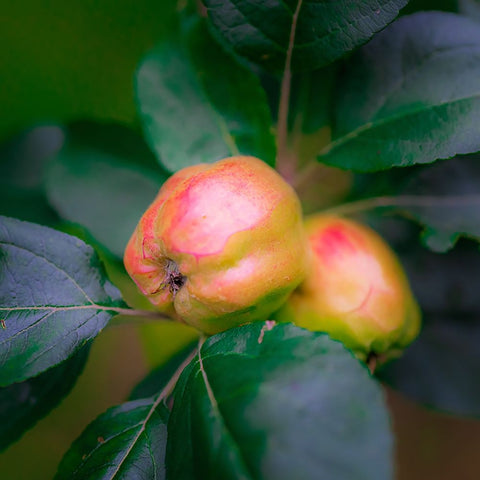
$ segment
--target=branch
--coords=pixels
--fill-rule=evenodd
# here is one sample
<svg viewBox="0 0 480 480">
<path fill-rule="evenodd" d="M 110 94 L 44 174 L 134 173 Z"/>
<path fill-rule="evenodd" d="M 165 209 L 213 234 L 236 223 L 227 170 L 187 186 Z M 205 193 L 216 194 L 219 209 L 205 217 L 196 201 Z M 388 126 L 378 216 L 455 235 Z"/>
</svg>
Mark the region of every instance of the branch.
<svg viewBox="0 0 480 480">
<path fill-rule="evenodd" d="M 322 212 L 324 214 L 343 215 L 347 215 L 377 208 L 400 207 L 447 207 L 468 206 L 474 203 L 480 204 L 480 195 L 473 194 L 471 195 L 441 196 L 421 195 L 386 196 L 369 198 L 364 200 L 355 201 L 327 209 Z"/>
<path fill-rule="evenodd" d="M 288 47 L 286 54 L 284 73 L 282 79 L 278 112 L 277 133 L 277 169 L 284 177 L 289 182 L 295 170 L 295 165 L 292 165 L 293 161 L 293 156 L 289 155 L 289 151 L 287 143 L 288 131 L 288 122 L 291 84 L 291 64 L 296 32 L 298 17 L 303 1 L 304 0 L 298 0 L 297 6 L 293 15 Z"/>
</svg>

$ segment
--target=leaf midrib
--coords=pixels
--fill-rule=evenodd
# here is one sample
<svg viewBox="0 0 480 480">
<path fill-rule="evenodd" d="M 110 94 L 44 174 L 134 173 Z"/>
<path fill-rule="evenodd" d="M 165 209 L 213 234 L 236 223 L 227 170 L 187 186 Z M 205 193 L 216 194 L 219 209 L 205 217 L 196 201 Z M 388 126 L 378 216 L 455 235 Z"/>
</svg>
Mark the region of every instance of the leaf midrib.
<svg viewBox="0 0 480 480">
<path fill-rule="evenodd" d="M 233 435 L 228 427 L 220 410 L 218 403 L 216 399 L 205 369 L 203 363 L 201 348 L 200 347 L 198 351 L 199 365 L 199 369 L 203 379 L 212 408 L 223 426 L 226 433 L 227 434 L 231 444 L 237 452 L 237 457 L 241 462 L 243 466 L 244 471 L 247 472 L 251 479 L 255 478 L 250 471 L 250 470 L 242 452 L 237 443 Z"/>
<path fill-rule="evenodd" d="M 322 149 L 317 155 L 317 157 L 321 157 L 327 155 L 333 150 L 369 131 L 371 131 L 394 122 L 398 120 L 402 120 L 428 111 L 433 110 L 465 101 L 480 98 L 480 92 L 471 95 L 457 98 L 453 100 L 423 107 L 410 110 L 410 111 L 386 117 L 375 122 L 368 122 L 347 133 L 343 136 L 338 138 Z M 410 138 L 409 141 L 413 141 Z"/>
<path fill-rule="evenodd" d="M 388 92 L 386 92 L 382 101 L 376 109 L 375 116 L 379 115 L 387 103 L 392 97 L 405 83 L 407 79 L 424 67 L 425 63 L 429 62 L 439 55 L 451 54 L 454 53 L 458 50 L 462 50 L 466 48 L 475 48 L 480 52 L 480 45 L 477 43 L 466 43 L 464 44 L 438 48 L 421 58 L 420 62 L 416 63 L 413 67 L 403 74 L 396 82 L 392 84 Z"/>
</svg>

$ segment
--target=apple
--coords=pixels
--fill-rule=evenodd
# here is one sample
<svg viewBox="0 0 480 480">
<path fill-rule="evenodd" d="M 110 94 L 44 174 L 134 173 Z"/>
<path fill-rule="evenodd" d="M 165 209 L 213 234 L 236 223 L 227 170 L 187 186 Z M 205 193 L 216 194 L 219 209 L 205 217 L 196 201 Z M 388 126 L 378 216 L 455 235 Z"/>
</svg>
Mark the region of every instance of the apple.
<svg viewBox="0 0 480 480">
<path fill-rule="evenodd" d="M 213 334 L 231 327 L 257 320 L 266 320 L 271 313 L 277 310 L 304 278 L 307 270 L 307 251 L 300 204 L 296 193 L 273 168 L 257 158 L 245 156 L 228 157 L 213 164 L 200 164 L 182 169 L 169 178 L 140 220 L 126 248 L 124 262 L 127 271 L 140 289 L 157 308 L 208 334 Z"/>
<path fill-rule="evenodd" d="M 286 304 L 277 314 L 277 319 L 293 322 L 299 326 L 312 330 L 325 332 L 365 359 L 372 354 L 381 355 L 385 359 L 396 356 L 417 336 L 420 326 L 420 311 L 402 267 L 394 252 L 375 231 L 353 220 L 324 214 L 316 214 L 306 219 L 305 224 L 310 252 L 310 268 L 306 278 L 293 293 Z"/>
</svg>

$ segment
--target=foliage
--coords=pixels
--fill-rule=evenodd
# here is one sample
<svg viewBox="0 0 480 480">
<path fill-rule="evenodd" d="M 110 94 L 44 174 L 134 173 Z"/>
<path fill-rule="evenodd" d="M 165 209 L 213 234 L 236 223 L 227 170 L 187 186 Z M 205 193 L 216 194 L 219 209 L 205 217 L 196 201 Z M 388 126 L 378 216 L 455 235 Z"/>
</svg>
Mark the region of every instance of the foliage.
<svg viewBox="0 0 480 480">
<path fill-rule="evenodd" d="M 142 2 L 143 13 L 122 2 L 108 2 L 95 14 L 92 2 L 76 2 L 69 13 L 56 1 L 56 16 L 38 4 L 34 10 L 50 27 L 48 38 L 28 46 L 11 21 L 0 35 L 12 47 L 3 76 L 14 89 L 4 88 L 5 112 L 0 123 L 2 138 L 15 133 L 0 151 L 0 450 L 8 447 L 67 396 L 80 375 L 95 337 L 116 319 L 166 321 L 167 315 L 145 309 L 119 262 L 131 232 L 165 180 L 181 168 L 239 153 L 257 156 L 274 167 L 295 187 L 306 209 L 323 204 L 324 210 L 342 215 L 364 215 L 381 230 L 391 217 L 405 219 L 383 231 L 401 257 L 423 312 L 424 328 L 417 341 L 400 358 L 378 368 L 373 374 L 343 346 L 326 335 L 268 320 L 229 330 L 189 346 L 142 381 L 127 402 L 111 408 L 94 420 L 71 446 L 60 465 L 56 478 L 276 479 L 280 478 L 393 479 L 393 438 L 381 381 L 432 407 L 460 415 L 480 415 L 478 302 L 480 221 L 479 121 L 480 27 L 476 0 L 431 2 L 426 0 L 369 0 L 336 2 L 207 0 L 200 2 Z M 75 39 L 61 30 L 64 21 L 87 43 L 77 66 L 70 52 Z M 116 266 L 121 292 L 112 283 L 100 258 Z M 14 20 L 26 19 L 13 3 L 6 12 Z M 56 32 L 69 42 L 51 41 Z M 40 20 L 31 29 L 39 37 Z"/>
</svg>

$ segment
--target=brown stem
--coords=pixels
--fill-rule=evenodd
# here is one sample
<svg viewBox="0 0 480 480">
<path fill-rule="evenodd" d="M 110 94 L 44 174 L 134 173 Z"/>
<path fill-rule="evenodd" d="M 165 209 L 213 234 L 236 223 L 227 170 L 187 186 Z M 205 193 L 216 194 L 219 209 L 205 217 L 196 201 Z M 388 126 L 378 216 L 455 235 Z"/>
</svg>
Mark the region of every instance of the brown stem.
<svg viewBox="0 0 480 480">
<path fill-rule="evenodd" d="M 295 172 L 294 157 L 289 151 L 287 142 L 288 132 L 288 122 L 291 84 L 291 64 L 297 25 L 298 17 L 302 4 L 303 0 L 299 0 L 292 18 L 292 23 L 287 51 L 286 55 L 284 71 L 282 79 L 278 112 L 277 135 L 277 169 L 287 181 L 291 181 Z"/>
<path fill-rule="evenodd" d="M 198 353 L 198 349 L 194 349 L 185 359 L 176 370 L 172 376 L 167 384 L 157 398 L 155 404 L 158 405 L 162 400 L 166 398 L 172 393 L 175 386 L 181 374 L 185 368 Z"/>
<path fill-rule="evenodd" d="M 140 310 L 136 309 L 111 307 L 112 308 L 108 307 L 104 309 L 106 310 L 115 312 L 120 315 L 129 316 L 135 316 L 147 318 L 152 319 L 159 319 L 163 320 L 174 321 L 175 319 L 171 316 L 167 314 L 162 312 L 158 312 L 147 310 Z"/>
<path fill-rule="evenodd" d="M 348 203 L 327 209 L 321 212 L 325 214 L 342 215 L 346 215 L 378 208 L 395 207 L 444 207 L 467 206 L 477 202 L 480 206 L 480 195 L 473 194 L 473 195 L 440 196 L 420 195 L 386 196 L 371 198 Z"/>
<path fill-rule="evenodd" d="M 373 375 L 377 366 L 378 362 L 378 358 L 376 354 L 372 352 L 368 355 L 368 356 L 366 360 L 367 367 L 369 368 L 371 374 Z"/>
</svg>

